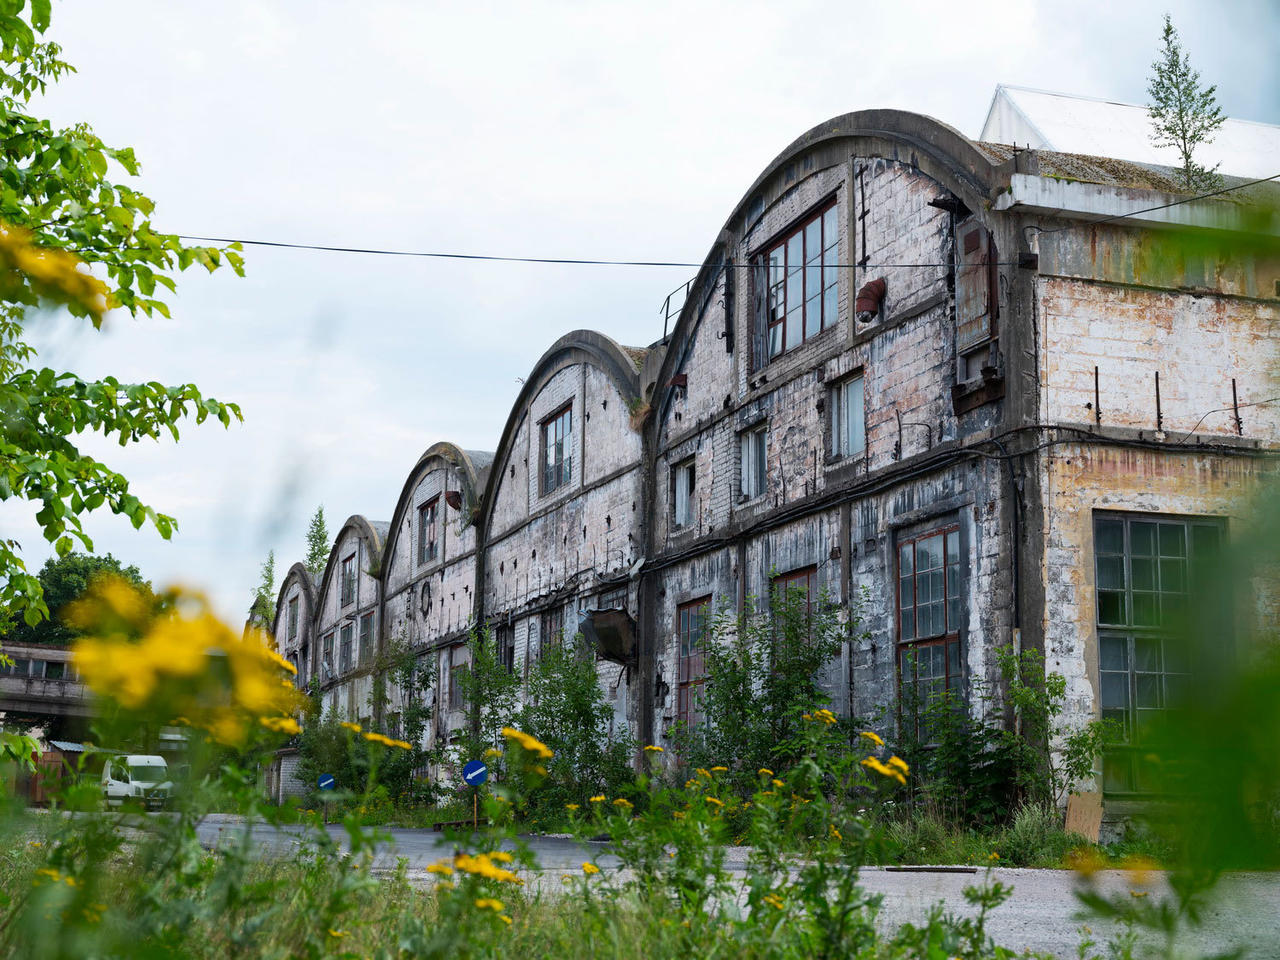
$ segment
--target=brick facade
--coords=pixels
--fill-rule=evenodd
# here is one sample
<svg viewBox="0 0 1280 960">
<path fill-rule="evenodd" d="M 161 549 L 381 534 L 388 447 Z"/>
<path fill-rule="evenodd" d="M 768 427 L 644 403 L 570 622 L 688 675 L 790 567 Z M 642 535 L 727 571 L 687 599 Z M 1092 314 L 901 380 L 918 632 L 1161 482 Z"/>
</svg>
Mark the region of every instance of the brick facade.
<svg viewBox="0 0 1280 960">
<path fill-rule="evenodd" d="M 952 531 L 959 593 L 953 615 L 961 662 L 957 689 L 979 710 L 978 689 L 998 692 L 997 647 L 1036 649 L 1067 679 L 1071 725 L 1100 715 L 1092 528 L 1096 510 L 1223 518 L 1227 531 L 1243 517 L 1241 498 L 1273 472 L 1280 432 L 1280 405 L 1246 406 L 1238 426 L 1232 406 L 1275 396 L 1276 259 L 1260 253 L 1170 256 L 1171 237 L 1126 214 L 1161 198 L 1133 165 L 976 144 L 929 119 L 890 110 L 838 117 L 802 136 L 760 176 L 721 228 L 671 333 L 646 349 L 624 348 L 600 334 L 580 330 L 560 338 L 535 365 L 491 454 L 469 454 L 439 443 L 414 467 L 386 531 L 355 517 L 344 527 L 316 595 L 306 636 L 313 651 L 351 613 L 375 612 L 379 649 L 396 639 L 440 661 L 433 743 L 463 722 L 447 705 L 449 653 L 478 622 L 510 631 L 518 672 L 538 658 L 548 624 L 561 623 L 568 634 L 608 591 L 621 591 L 636 628 L 638 655 L 630 662 L 597 661 L 617 732 L 660 744 L 677 715 L 678 609 L 708 596 L 714 611 L 738 611 L 751 598 L 766 598 L 774 575 L 812 568 L 817 585 L 838 603 L 862 602 L 862 624 L 820 678 L 838 710 L 895 732 L 900 662 L 898 567 L 901 547 L 937 531 Z M 831 207 L 833 263 L 805 275 L 831 288 L 826 326 L 768 359 L 762 255 Z M 860 376 L 865 448 L 841 452 L 833 443 L 839 385 Z M 441 508 L 441 555 L 424 565 L 413 554 L 418 505 L 455 490 L 463 508 Z M 545 425 L 566 410 L 568 464 L 550 486 L 544 478 Z M 743 485 L 743 436 L 764 428 L 763 488 L 751 496 Z M 340 711 L 366 694 L 367 672 L 323 679 L 327 704 Z M 353 550 L 363 565 L 353 612 L 337 604 L 337 564 Z M 853 316 L 857 291 L 874 278 L 885 280 L 884 298 L 867 316 Z M 1060 187 L 1063 173 L 1107 186 L 1095 195 Z M 677 488 L 693 466 L 687 513 L 677 514 Z M 303 595 L 310 586 L 292 570 L 281 598 Z M 1045 191 L 1074 200 L 1037 207 Z"/>
</svg>

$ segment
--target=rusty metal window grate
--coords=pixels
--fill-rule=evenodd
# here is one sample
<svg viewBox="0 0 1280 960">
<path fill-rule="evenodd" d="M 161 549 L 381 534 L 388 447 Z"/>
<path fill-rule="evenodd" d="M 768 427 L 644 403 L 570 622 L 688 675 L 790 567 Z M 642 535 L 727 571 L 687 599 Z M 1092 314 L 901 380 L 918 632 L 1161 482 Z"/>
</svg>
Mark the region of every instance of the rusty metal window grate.
<svg viewBox="0 0 1280 960">
<path fill-rule="evenodd" d="M 365 615 L 361 618 L 358 642 L 358 649 L 357 658 L 360 665 L 367 665 L 373 658 L 373 622 L 375 616 L 371 613 Z"/>
<path fill-rule="evenodd" d="M 540 653 L 559 646 L 563 640 L 564 626 L 564 606 L 556 606 L 542 612 L 539 619 L 539 647 Z"/>
<path fill-rule="evenodd" d="M 438 518 L 439 496 L 432 498 L 418 508 L 418 529 L 417 558 L 419 564 L 430 563 L 438 557 Z"/>
<path fill-rule="evenodd" d="M 499 664 L 509 673 L 514 673 L 515 645 L 514 626 L 507 624 L 499 624 L 494 630 L 496 657 Z"/>
<path fill-rule="evenodd" d="M 321 677 L 323 679 L 330 679 L 334 673 L 334 662 L 333 658 L 334 648 L 334 633 L 331 631 L 324 635 L 322 643 L 322 663 L 323 671 L 329 675 Z"/>
<path fill-rule="evenodd" d="M 353 554 L 342 560 L 340 568 L 341 603 L 344 607 L 354 602 L 356 590 L 355 573 L 355 556 Z"/>
<path fill-rule="evenodd" d="M 688 727 L 695 727 L 702 718 L 701 694 L 705 678 L 704 650 L 710 616 L 711 600 L 709 596 L 679 606 L 677 613 L 677 635 L 679 642 L 677 694 L 677 719 Z"/>
<path fill-rule="evenodd" d="M 768 246 L 753 262 L 753 276 L 756 286 L 758 336 L 754 361 L 757 367 L 796 347 L 836 323 L 838 319 L 839 225 L 836 201 L 832 200 Z"/>
<path fill-rule="evenodd" d="M 352 644 L 353 628 L 351 624 L 346 624 L 341 627 L 340 633 L 339 656 L 339 671 L 344 674 L 351 670 L 353 665 L 352 656 Z"/>
<path fill-rule="evenodd" d="M 572 463 L 572 404 L 570 403 L 541 423 L 541 494 L 546 495 L 570 483 Z"/>
<path fill-rule="evenodd" d="M 917 733 L 922 732 L 920 725 L 935 704 L 959 688 L 962 675 L 959 634 L 962 611 L 963 568 L 958 527 L 954 525 L 899 542 L 897 575 L 900 697 L 907 713 L 914 714 Z"/>
</svg>

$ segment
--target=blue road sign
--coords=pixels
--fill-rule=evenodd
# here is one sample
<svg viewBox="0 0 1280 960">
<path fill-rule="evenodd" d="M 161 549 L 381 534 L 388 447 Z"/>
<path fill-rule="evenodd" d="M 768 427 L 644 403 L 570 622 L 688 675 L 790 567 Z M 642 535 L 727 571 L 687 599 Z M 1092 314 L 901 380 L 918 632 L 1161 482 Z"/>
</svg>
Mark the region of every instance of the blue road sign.
<svg viewBox="0 0 1280 960">
<path fill-rule="evenodd" d="M 323 774 L 319 776 L 317 783 L 318 788 L 322 790 L 333 790 L 336 784 L 335 777 L 331 774 Z"/>
<path fill-rule="evenodd" d="M 477 787 L 483 784 L 487 781 L 487 765 L 482 761 L 474 760 L 467 763 L 463 769 L 463 776 L 464 780 L 467 785 Z"/>
</svg>

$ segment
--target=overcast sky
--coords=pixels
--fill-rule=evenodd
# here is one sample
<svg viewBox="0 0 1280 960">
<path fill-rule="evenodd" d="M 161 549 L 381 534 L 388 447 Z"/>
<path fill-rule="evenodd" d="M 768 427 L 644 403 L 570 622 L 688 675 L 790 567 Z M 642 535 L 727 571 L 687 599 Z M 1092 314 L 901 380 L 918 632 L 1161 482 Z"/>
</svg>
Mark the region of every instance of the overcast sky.
<svg viewBox="0 0 1280 960">
<path fill-rule="evenodd" d="M 1280 124 L 1280 19 L 1275 2 L 1101 2 L 721 3 L 548 4 L 119 0 L 95 3 L 55 2 L 52 34 L 78 69 L 35 107 L 59 123 L 88 122 L 109 145 L 135 147 L 160 228 L 191 235 L 502 255 L 700 261 L 745 188 L 785 145 L 823 119 L 862 108 L 893 107 L 931 115 L 976 138 L 998 82 L 1142 103 L 1165 9 L 1171 12 L 1195 64 L 1230 116 Z M 181 523 L 171 543 L 105 513 L 87 520 L 98 549 L 137 564 L 157 584 L 180 582 L 209 591 L 226 617 L 243 619 L 262 559 L 274 547 L 279 578 L 303 553 L 307 518 L 323 502 L 333 534 L 349 514 L 389 520 L 405 476 L 422 451 L 439 439 L 492 450 L 523 377 L 554 339 L 573 328 L 594 328 L 630 345 L 660 338 L 662 299 L 693 272 L 677 268 L 567 267 L 406 259 L 250 248 L 246 277 L 183 275 L 170 320 L 113 317 L 100 335 L 68 321 L 41 319 L 31 329 L 45 364 L 91 377 L 195 382 L 210 394 L 242 405 L 244 425 L 187 427 L 179 444 L 85 445 L 133 480 L 134 493 Z M 19 538 L 33 570 L 49 553 L 26 506 L 0 504 L 0 532 Z"/>
</svg>

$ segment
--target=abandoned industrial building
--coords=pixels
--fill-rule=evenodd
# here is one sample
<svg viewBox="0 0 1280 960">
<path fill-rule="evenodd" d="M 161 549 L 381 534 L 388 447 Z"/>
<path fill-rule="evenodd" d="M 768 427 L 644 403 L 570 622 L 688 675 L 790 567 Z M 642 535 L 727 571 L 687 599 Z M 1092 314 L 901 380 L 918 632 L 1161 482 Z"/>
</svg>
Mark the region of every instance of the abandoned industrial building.
<svg viewBox="0 0 1280 960">
<path fill-rule="evenodd" d="M 394 641 L 437 663 L 429 746 L 465 724 L 457 678 L 468 662 L 467 633 L 478 624 L 493 630 L 505 666 L 522 673 L 559 637 L 581 631 L 596 642 L 599 677 L 618 731 L 660 745 L 675 722 L 694 719 L 707 619 L 791 583 L 841 604 L 866 596 L 862 627 L 820 678 L 837 713 L 895 723 L 895 703 L 908 687 L 925 699 L 997 681 L 994 651 L 1005 644 L 1044 652 L 1047 668 L 1066 677 L 1070 724 L 1106 715 L 1130 722 L 1163 704 L 1184 669 L 1162 651 L 1161 614 L 1187 592 L 1198 565 L 1231 538 L 1250 492 L 1273 471 L 1280 435 L 1274 364 L 1280 309 L 1280 258 L 1265 236 L 1280 233 L 1264 184 L 1191 203 L 1159 166 L 968 139 L 933 118 L 873 109 L 837 117 L 799 136 L 750 185 L 713 240 L 672 327 L 649 347 L 627 347 L 586 329 L 563 334 L 533 366 L 490 453 L 435 441 L 411 468 L 396 504 L 368 505 L 389 522 L 349 518 L 318 581 L 295 563 L 280 590 L 273 635 L 303 682 L 318 681 L 326 708 L 394 728 L 403 705 L 396 690 L 373 717 L 372 675 L 378 653 Z M 1103 786 L 1112 796 L 1136 791 L 1135 771 L 1121 760 L 1108 765 Z M 1211 243 L 1185 244 L 1183 227 Z"/>
</svg>

